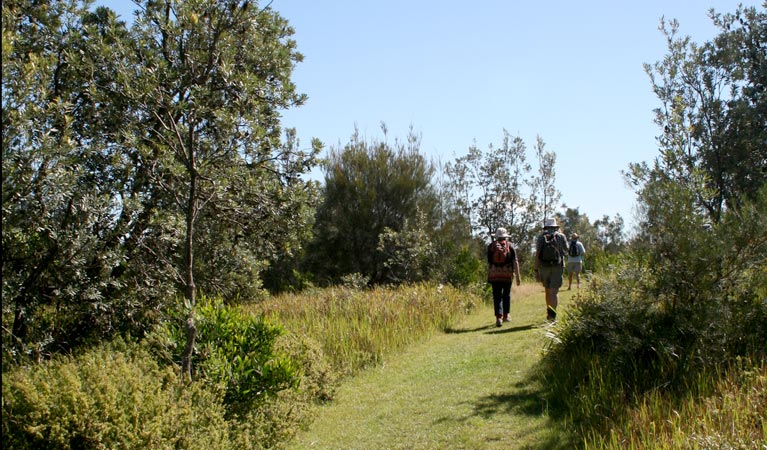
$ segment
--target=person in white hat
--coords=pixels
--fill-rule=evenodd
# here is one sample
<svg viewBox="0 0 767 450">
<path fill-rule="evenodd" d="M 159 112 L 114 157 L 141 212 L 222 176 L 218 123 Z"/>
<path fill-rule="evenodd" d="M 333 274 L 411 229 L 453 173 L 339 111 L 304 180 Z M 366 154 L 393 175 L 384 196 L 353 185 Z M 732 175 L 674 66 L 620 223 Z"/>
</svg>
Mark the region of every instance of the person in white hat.
<svg viewBox="0 0 767 450">
<path fill-rule="evenodd" d="M 568 250 L 567 266 L 568 276 L 568 290 L 571 290 L 571 287 L 573 279 L 573 275 L 575 275 L 577 288 L 580 288 L 580 275 L 583 269 L 583 256 L 586 254 L 584 245 L 579 240 L 578 242 L 579 237 L 577 233 L 572 233 L 570 239 Z"/>
<path fill-rule="evenodd" d="M 487 246 L 488 280 L 492 287 L 495 318 L 497 327 L 501 327 L 503 322 L 508 322 L 511 300 L 511 285 L 515 276 L 518 287 L 521 282 L 519 267 L 515 249 L 508 240 L 510 236 L 505 228 L 499 227 L 493 235 L 494 241 Z"/>
<path fill-rule="evenodd" d="M 560 231 L 555 218 L 549 218 L 544 221 L 543 232 L 536 240 L 536 255 L 534 259 L 536 278 L 544 285 L 547 310 L 547 320 L 551 322 L 556 321 L 556 312 L 558 304 L 558 292 L 563 282 L 565 256 L 567 255 L 567 237 Z"/>
</svg>

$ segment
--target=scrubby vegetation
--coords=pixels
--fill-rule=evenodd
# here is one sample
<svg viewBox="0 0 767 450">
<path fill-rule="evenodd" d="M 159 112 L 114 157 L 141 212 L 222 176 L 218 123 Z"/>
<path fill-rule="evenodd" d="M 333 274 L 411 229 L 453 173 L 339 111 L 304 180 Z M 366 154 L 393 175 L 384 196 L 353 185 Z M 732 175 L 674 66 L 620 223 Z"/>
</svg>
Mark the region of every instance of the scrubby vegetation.
<svg viewBox="0 0 767 450">
<path fill-rule="evenodd" d="M 401 289 L 380 287 L 370 290 L 362 290 L 345 287 L 330 288 L 310 293 L 280 295 L 271 300 L 245 307 L 254 314 L 263 314 L 283 324 L 289 329 L 307 336 L 319 343 L 336 373 L 343 376 L 352 374 L 372 364 L 378 363 L 384 355 L 399 350 L 429 334 L 453 326 L 462 315 L 476 307 L 480 302 L 480 297 L 467 290 L 461 290 L 448 286 L 436 286 L 425 284 L 420 284 Z"/>
<path fill-rule="evenodd" d="M 746 448 L 761 449 L 767 442 L 764 415 L 764 382 L 767 364 L 767 185 L 766 127 L 751 127 L 753 123 L 765 124 L 764 103 L 764 35 L 767 19 L 764 12 L 741 8 L 734 14 L 711 16 L 723 32 L 715 41 L 698 46 L 676 36 L 677 23 L 663 24 L 669 42 L 669 57 L 647 69 L 663 106 L 656 111 L 656 121 L 663 131 L 661 152 L 653 164 L 633 164 L 626 178 L 637 190 L 641 215 L 637 236 L 611 270 L 594 278 L 553 338 L 539 371 L 553 412 L 578 432 L 590 448 Z M 742 160 L 735 155 L 751 155 Z"/>
<path fill-rule="evenodd" d="M 3 374 L 3 448 L 21 449 L 46 447 L 67 448 L 127 448 L 250 449 L 273 448 L 290 438 L 308 418 L 312 403 L 330 400 L 339 380 L 432 333 L 448 328 L 479 303 L 478 297 L 450 287 L 421 285 L 368 291 L 349 288 L 325 289 L 302 295 L 287 295 L 243 308 L 226 306 L 216 299 L 204 299 L 196 307 L 199 331 L 195 356 L 198 362 L 193 384 L 179 379 L 178 365 L 181 346 L 186 342 L 181 329 L 160 327 L 139 344 L 119 342 L 101 345 L 74 355 L 27 366 L 15 366 Z"/>
<path fill-rule="evenodd" d="M 130 27 L 109 10 L 84 1 L 22 1 L 2 3 L 3 76 L 2 295 L 3 446 L 9 448 L 272 448 L 289 439 L 315 402 L 331 399 L 337 382 L 436 331 L 446 329 L 480 302 L 486 235 L 502 224 L 512 232 L 524 272 L 531 267 L 529 245 L 543 217 L 556 216 L 566 233 L 578 232 L 586 246 L 591 287 L 551 333 L 552 341 L 537 373 L 553 415 L 578 433 L 587 447 L 642 447 L 656 436 L 664 447 L 746 447 L 765 438 L 764 393 L 767 347 L 767 143 L 765 42 L 767 18 L 763 9 L 739 7 L 733 14 L 711 16 L 722 33 L 702 46 L 677 36 L 677 22 L 662 23 L 670 54 L 646 68 L 660 102 L 657 114 L 659 157 L 630 166 L 625 178 L 638 194 L 639 224 L 631 241 L 625 241 L 621 216 L 590 221 L 583 213 L 556 203 L 555 156 L 539 137 L 534 147 L 539 167 L 529 165 L 525 142 L 504 131 L 502 145 L 483 151 L 474 146 L 443 169 L 446 179 L 438 184 L 435 166 L 420 154 L 420 137 L 411 130 L 405 142 L 362 139 L 356 131 L 348 145 L 330 151 L 323 185 L 305 176 L 319 164 L 320 142 L 299 146 L 295 131 L 281 128 L 280 111 L 305 102 L 290 78 L 301 58 L 289 23 L 268 5 L 230 0 L 211 2 L 143 1 Z"/>
</svg>

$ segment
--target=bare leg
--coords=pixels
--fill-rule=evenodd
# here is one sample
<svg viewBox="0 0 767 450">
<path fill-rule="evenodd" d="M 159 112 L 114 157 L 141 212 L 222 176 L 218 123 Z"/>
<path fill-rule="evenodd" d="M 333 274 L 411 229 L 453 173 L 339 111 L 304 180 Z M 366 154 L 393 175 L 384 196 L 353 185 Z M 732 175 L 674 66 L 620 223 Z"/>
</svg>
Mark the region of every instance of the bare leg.
<svg viewBox="0 0 767 450">
<path fill-rule="evenodd" d="M 558 304 L 558 289 L 554 288 L 546 288 L 545 293 L 547 308 L 547 317 L 551 318 L 555 318 Z"/>
</svg>

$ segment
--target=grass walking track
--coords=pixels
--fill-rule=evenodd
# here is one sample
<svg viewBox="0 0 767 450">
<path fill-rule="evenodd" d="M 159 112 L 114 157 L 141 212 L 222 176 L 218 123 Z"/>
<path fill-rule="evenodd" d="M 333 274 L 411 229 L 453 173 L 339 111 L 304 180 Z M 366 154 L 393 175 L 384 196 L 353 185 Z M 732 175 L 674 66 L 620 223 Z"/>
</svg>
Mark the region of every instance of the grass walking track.
<svg viewBox="0 0 767 450">
<path fill-rule="evenodd" d="M 540 358 L 547 341 L 548 327 L 544 324 L 545 306 L 543 289 L 539 285 L 525 284 L 512 290 L 511 320 L 499 328 L 495 326 L 491 303 L 483 304 L 447 332 L 435 335 L 399 353 L 389 356 L 384 363 L 345 381 L 339 388 L 333 401 L 315 409 L 313 422 L 290 443 L 290 449 L 549 449 L 568 448 L 565 435 L 548 416 L 545 403 L 527 378 L 531 369 Z M 560 311 L 566 310 L 576 289 L 560 291 Z"/>
</svg>

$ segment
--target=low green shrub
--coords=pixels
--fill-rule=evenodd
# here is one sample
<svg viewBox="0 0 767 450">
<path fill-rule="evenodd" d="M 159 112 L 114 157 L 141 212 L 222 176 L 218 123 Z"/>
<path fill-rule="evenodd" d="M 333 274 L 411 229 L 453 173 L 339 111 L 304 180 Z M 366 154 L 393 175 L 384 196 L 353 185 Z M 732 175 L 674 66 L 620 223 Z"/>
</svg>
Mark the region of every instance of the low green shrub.
<svg viewBox="0 0 767 450">
<path fill-rule="evenodd" d="M 262 315 L 245 314 L 239 308 L 226 306 L 220 298 L 209 298 L 202 296 L 195 308 L 197 335 L 193 361 L 193 377 L 201 382 L 209 384 L 213 390 L 221 390 L 228 415 L 244 415 L 250 410 L 258 407 L 269 397 L 282 390 L 295 387 L 298 383 L 300 367 L 289 357 L 275 350 L 275 341 L 284 331 L 279 325 L 265 321 Z M 180 362 L 186 339 L 182 323 L 183 311 L 177 311 L 147 340 L 157 355 L 162 355 L 173 363 Z"/>
<path fill-rule="evenodd" d="M 256 400 L 239 404 L 227 395 L 227 385 L 233 392 L 253 381 L 247 378 L 236 378 L 238 366 L 222 362 L 223 349 L 216 349 L 209 338 L 200 350 L 219 355 L 204 361 L 207 372 L 201 369 L 197 372 L 198 380 L 190 384 L 179 380 L 177 364 L 162 365 L 157 359 L 158 341 L 149 346 L 118 342 L 99 346 L 75 356 L 62 357 L 29 366 L 13 366 L 3 374 L 2 448 L 13 449 L 59 448 L 64 449 L 113 449 L 118 448 L 177 449 L 260 449 L 275 448 L 289 440 L 308 419 L 313 403 L 332 398 L 336 377 L 318 344 L 307 336 L 283 334 L 271 337 L 271 353 L 291 362 L 291 389 L 277 389 L 274 384 L 269 395 L 253 395 Z M 203 317 L 217 318 L 218 327 L 235 322 L 244 326 L 252 326 L 252 319 L 231 311 L 214 313 L 202 307 Z M 222 330 L 211 331 L 212 325 L 201 319 L 198 324 L 208 337 L 226 335 Z M 211 367 L 233 369 L 232 379 L 211 371 Z M 202 374 L 213 374 L 213 378 L 202 378 Z M 243 356 L 239 361 L 254 361 Z"/>
<path fill-rule="evenodd" d="M 765 357 L 765 326 L 767 319 L 767 301 L 745 295 L 737 299 L 717 297 L 710 292 L 700 295 L 694 303 L 681 303 L 670 309 L 669 304 L 657 301 L 644 287 L 646 273 L 643 269 L 624 267 L 609 275 L 594 277 L 589 289 L 581 291 L 569 311 L 550 333 L 552 340 L 539 367 L 539 374 L 544 381 L 552 413 L 575 423 L 576 427 L 590 434 L 606 432 L 620 422 L 629 408 L 646 394 L 660 390 L 682 395 L 692 389 L 691 382 L 702 374 L 730 364 L 742 357 Z"/>
<path fill-rule="evenodd" d="M 475 256 L 475 253 L 470 246 L 464 245 L 454 257 L 453 262 L 449 267 L 446 277 L 447 282 L 456 287 L 467 287 L 474 283 L 484 282 L 486 277 L 486 265 L 480 259 Z"/>
<path fill-rule="evenodd" d="M 100 346 L 76 356 L 62 357 L 31 366 L 17 366 L 2 374 L 2 447 L 8 449 L 58 448 L 63 449 L 129 449 L 136 448 L 159 449 L 232 449 L 223 406 L 215 394 L 198 383 L 188 385 L 180 383 L 175 369 L 159 366 L 152 356 L 136 346 L 118 343 Z"/>
</svg>

